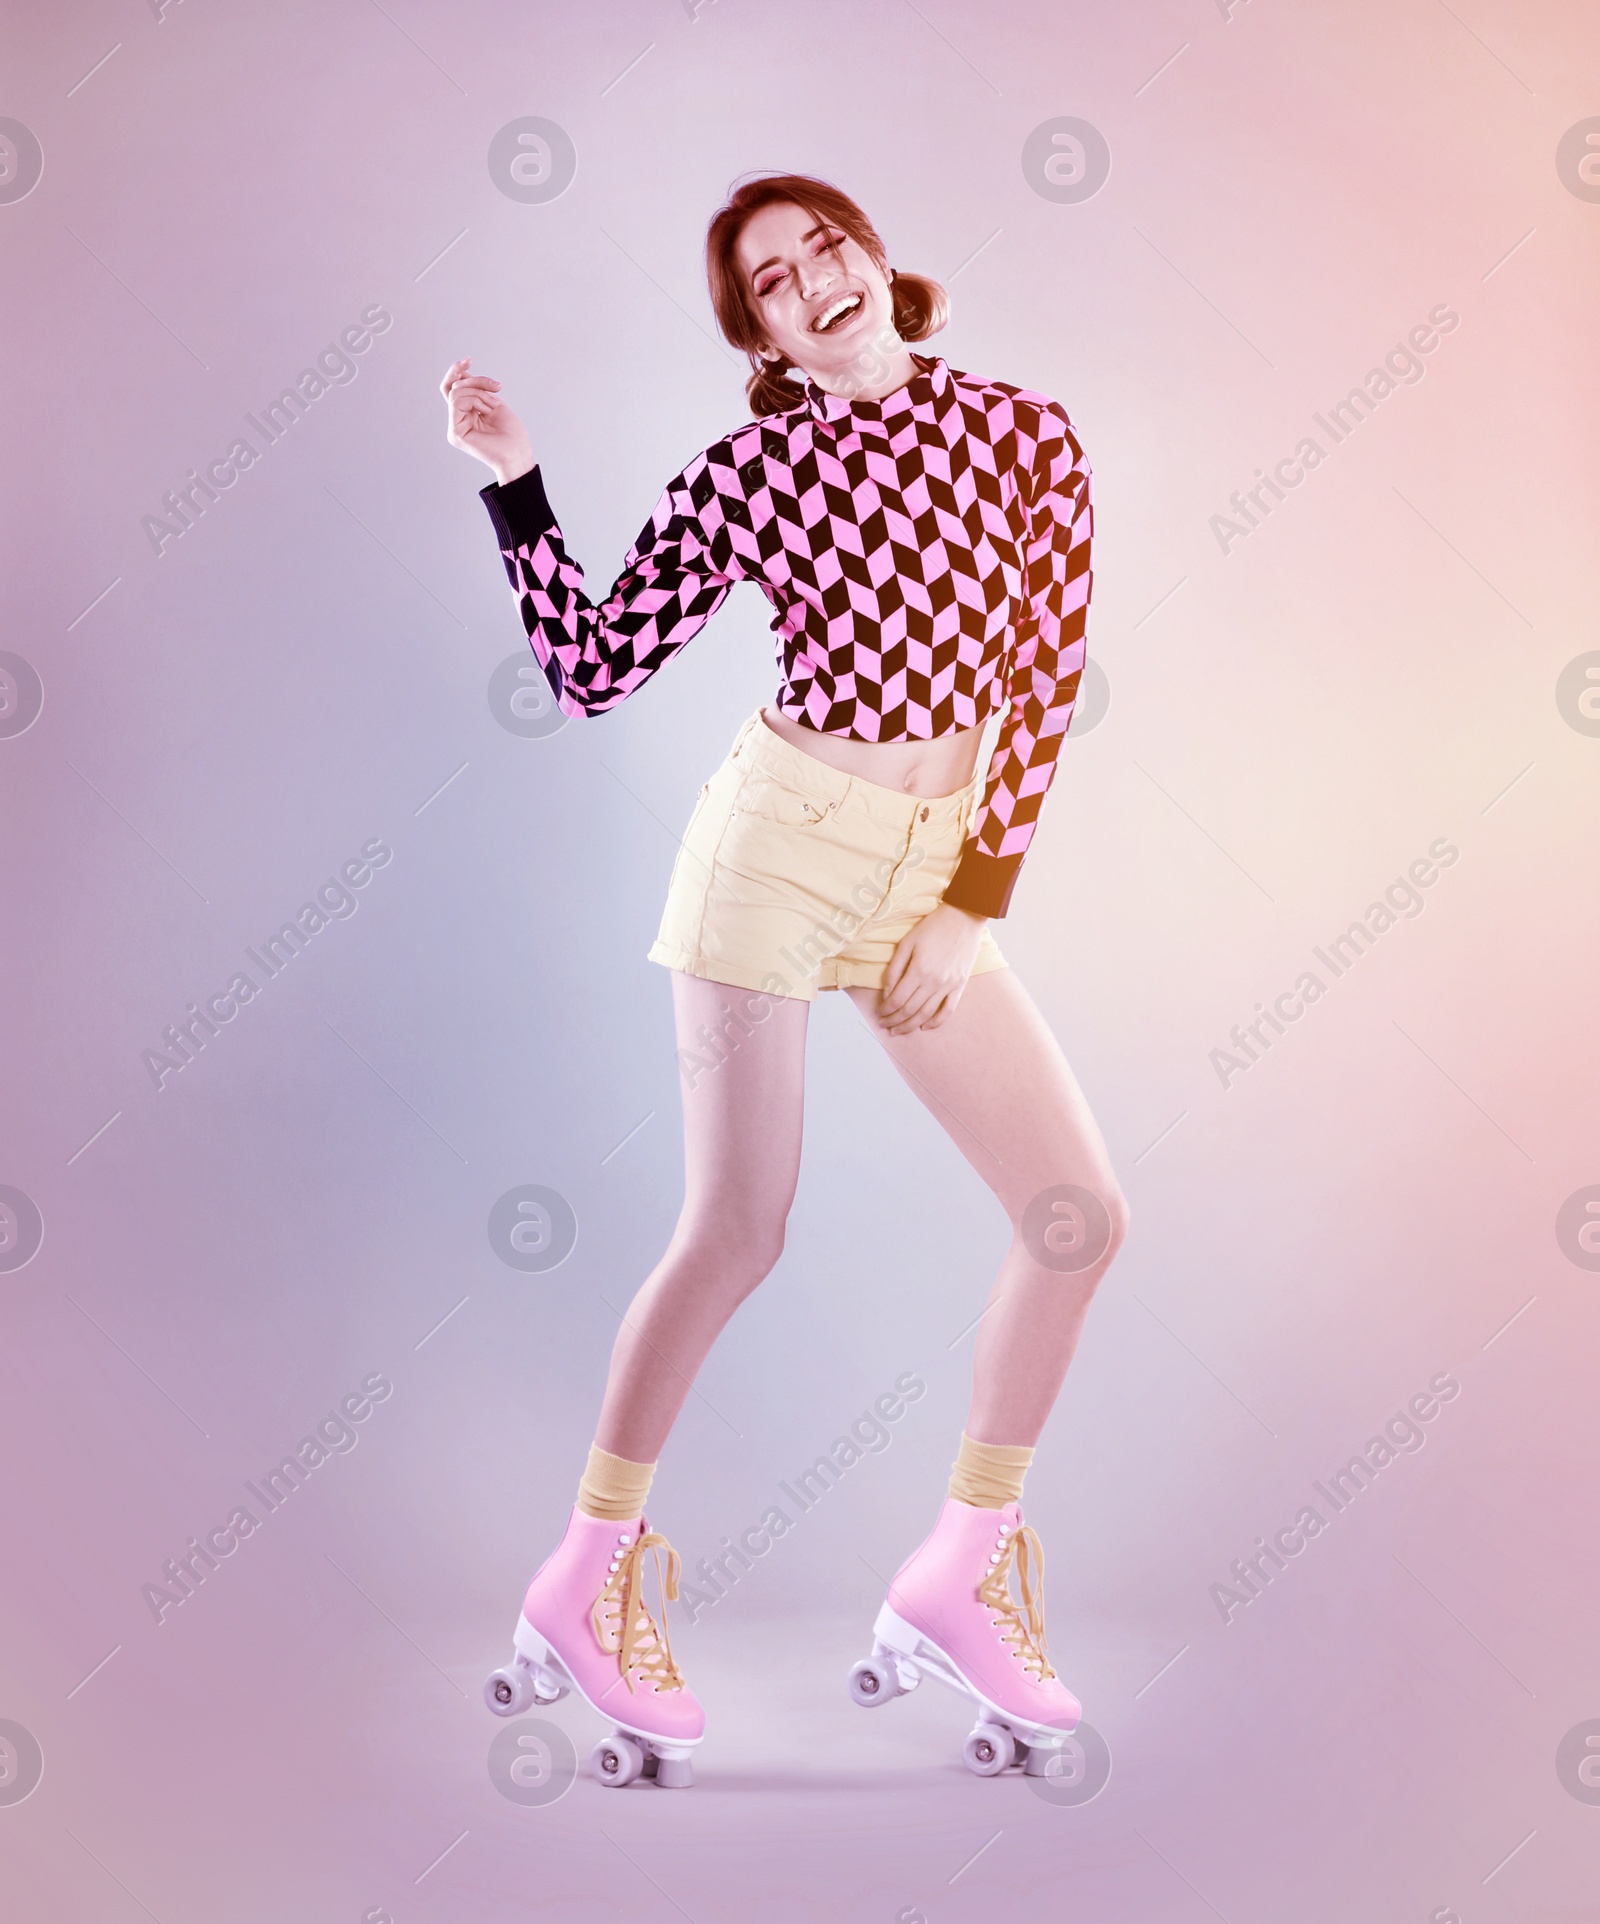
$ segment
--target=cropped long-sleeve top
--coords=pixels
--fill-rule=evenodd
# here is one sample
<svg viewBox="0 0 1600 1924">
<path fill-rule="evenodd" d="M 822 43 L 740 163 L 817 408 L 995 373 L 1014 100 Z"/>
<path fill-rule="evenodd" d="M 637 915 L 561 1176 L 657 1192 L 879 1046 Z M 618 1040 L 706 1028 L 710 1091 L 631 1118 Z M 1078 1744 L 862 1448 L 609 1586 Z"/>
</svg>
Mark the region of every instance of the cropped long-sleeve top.
<svg viewBox="0 0 1600 1924">
<path fill-rule="evenodd" d="M 1091 579 L 1091 472 L 1066 410 L 1049 396 L 950 369 L 942 359 L 918 357 L 914 377 L 879 400 L 846 400 L 807 382 L 794 408 L 743 424 L 696 455 L 666 486 L 603 602 L 585 596 L 582 569 L 568 554 L 538 468 L 482 491 L 534 653 L 562 712 L 572 716 L 604 714 L 648 680 L 702 627 L 737 581 L 753 581 L 771 602 L 781 680 L 773 706 L 801 726 L 856 741 L 929 741 L 980 724 L 1007 703 L 977 811 L 944 900 L 982 916 L 1003 917 L 1053 775 L 1082 674 Z"/>
</svg>

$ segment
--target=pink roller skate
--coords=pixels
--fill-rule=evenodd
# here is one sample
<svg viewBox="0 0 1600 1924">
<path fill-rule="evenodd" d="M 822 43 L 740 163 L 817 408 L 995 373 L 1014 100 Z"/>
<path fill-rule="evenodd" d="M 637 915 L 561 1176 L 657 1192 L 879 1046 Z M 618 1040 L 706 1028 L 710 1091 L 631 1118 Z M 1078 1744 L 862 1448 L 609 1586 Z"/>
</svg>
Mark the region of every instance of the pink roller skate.
<svg viewBox="0 0 1600 1924">
<path fill-rule="evenodd" d="M 591 1752 L 591 1770 L 603 1785 L 622 1786 L 643 1775 L 666 1788 L 693 1784 L 692 1753 L 702 1738 L 705 1716 L 674 1663 L 665 1629 L 665 1603 L 677 1599 L 679 1558 L 663 1536 L 650 1531 L 646 1518 L 628 1524 L 593 1518 L 574 1508 L 564 1537 L 530 1583 L 514 1635 L 515 1657 L 486 1679 L 485 1699 L 496 1715 L 511 1716 L 555 1702 L 572 1690 L 617 1728 Z M 662 1601 L 662 1627 L 659 1632 L 640 1594 L 645 1552 L 653 1552 Z M 668 1558 L 665 1576 L 660 1563 L 663 1549 Z"/>
<path fill-rule="evenodd" d="M 947 1498 L 933 1532 L 896 1574 L 875 1622 L 873 1655 L 854 1664 L 849 1680 L 850 1695 L 859 1705 L 874 1707 L 915 1687 L 923 1674 L 932 1675 L 973 1701 L 980 1715 L 964 1746 L 964 1762 L 979 1775 L 994 1775 L 1019 1762 L 1029 1776 L 1046 1774 L 1051 1755 L 1078 1723 L 1082 1708 L 1051 1668 L 1044 1649 L 1042 1551 L 1036 1533 L 1023 1523 L 1017 1503 L 994 1511 Z M 1016 1567 L 1022 1599 L 1013 1597 L 1009 1580 Z"/>
</svg>

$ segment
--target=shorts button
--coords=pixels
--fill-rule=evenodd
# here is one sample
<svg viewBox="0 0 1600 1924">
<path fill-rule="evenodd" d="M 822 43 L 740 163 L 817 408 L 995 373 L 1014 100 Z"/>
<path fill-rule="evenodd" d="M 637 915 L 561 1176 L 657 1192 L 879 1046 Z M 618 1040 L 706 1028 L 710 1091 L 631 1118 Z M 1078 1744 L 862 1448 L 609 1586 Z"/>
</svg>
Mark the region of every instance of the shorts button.
<svg viewBox="0 0 1600 1924">
<path fill-rule="evenodd" d="M 929 812 L 929 808 L 925 805 L 921 808 L 919 819 L 924 822 L 928 820 Z"/>
</svg>

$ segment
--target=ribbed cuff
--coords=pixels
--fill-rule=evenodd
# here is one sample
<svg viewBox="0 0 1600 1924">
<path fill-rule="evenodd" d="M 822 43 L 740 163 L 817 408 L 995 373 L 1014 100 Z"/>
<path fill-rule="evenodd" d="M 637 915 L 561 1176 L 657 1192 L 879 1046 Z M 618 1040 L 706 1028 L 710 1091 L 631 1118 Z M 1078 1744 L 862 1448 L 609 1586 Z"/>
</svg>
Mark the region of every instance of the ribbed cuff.
<svg viewBox="0 0 1600 1924">
<path fill-rule="evenodd" d="M 613 1521 L 637 1521 L 642 1514 L 656 1465 L 643 1464 L 608 1453 L 595 1444 L 590 1449 L 586 1467 L 579 1486 L 576 1507 L 587 1516 Z"/>
<path fill-rule="evenodd" d="M 1025 1476 L 1035 1454 L 1034 1446 L 997 1446 L 979 1442 L 963 1431 L 948 1490 L 950 1496 L 971 1506 L 998 1509 L 1021 1499 Z"/>
<path fill-rule="evenodd" d="M 494 525 L 502 551 L 510 551 L 520 546 L 531 546 L 540 534 L 556 525 L 556 519 L 546 497 L 540 469 L 536 463 L 529 471 L 506 484 L 491 483 L 479 491 Z"/>
<path fill-rule="evenodd" d="M 944 902 L 973 914 L 993 919 L 1004 918 L 1016 880 L 1022 864 L 1023 856 L 997 857 L 983 851 L 976 843 L 969 841 L 964 848 L 955 872 L 942 897 Z"/>
</svg>

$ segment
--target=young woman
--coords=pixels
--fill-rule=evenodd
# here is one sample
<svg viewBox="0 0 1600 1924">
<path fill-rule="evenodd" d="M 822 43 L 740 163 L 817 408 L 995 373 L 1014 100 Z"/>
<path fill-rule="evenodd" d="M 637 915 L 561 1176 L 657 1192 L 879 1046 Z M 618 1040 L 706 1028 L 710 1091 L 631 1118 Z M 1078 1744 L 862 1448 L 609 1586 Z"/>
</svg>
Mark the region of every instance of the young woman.
<svg viewBox="0 0 1600 1924">
<path fill-rule="evenodd" d="M 655 1461 L 702 1361 L 733 1312 L 777 1262 L 799 1169 L 807 1008 L 818 990 L 842 989 L 1010 1216 L 1014 1234 L 977 1334 L 972 1401 L 943 1510 L 895 1579 L 851 1688 L 858 1703 L 882 1702 L 930 1670 L 979 1704 L 967 1762 L 987 1774 L 1028 1753 L 1034 1770 L 1080 1714 L 1045 1654 L 1038 1540 L 1019 1511 L 1024 1473 L 1070 1362 L 1091 1295 L 1123 1238 L 1127 1213 L 1103 1141 L 1058 1044 L 995 944 L 1070 719 L 1084 658 L 1092 522 L 1090 471 L 1066 411 L 1046 395 L 966 374 L 908 348 L 945 324 L 943 289 L 889 268 L 877 233 L 853 201 L 823 180 L 780 174 L 742 184 L 710 223 L 706 267 L 720 331 L 753 362 L 746 393 L 754 418 L 696 455 L 667 485 L 605 600 L 592 603 L 565 545 L 522 423 L 466 358 L 445 373 L 450 444 L 482 458 L 498 478 L 482 490 L 535 656 L 563 713 L 603 715 L 665 666 L 743 580 L 772 603 L 782 679 L 773 702 L 748 717 L 690 816 L 651 958 L 670 968 L 684 1087 L 686 1198 L 673 1236 L 618 1332 L 596 1437 L 564 1538 L 531 1581 L 516 1634 L 516 1660 L 488 1680 L 490 1707 L 509 1715 L 574 1689 L 619 1727 L 593 1759 L 603 1782 L 688 1783 L 704 1717 L 641 1593 L 647 1552 L 667 1600 L 676 1598 L 677 1556 L 643 1515 Z M 987 773 L 976 767 L 983 722 L 1007 704 Z"/>
</svg>

